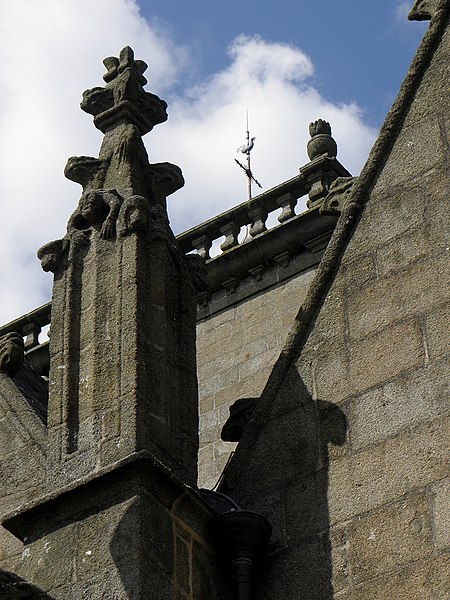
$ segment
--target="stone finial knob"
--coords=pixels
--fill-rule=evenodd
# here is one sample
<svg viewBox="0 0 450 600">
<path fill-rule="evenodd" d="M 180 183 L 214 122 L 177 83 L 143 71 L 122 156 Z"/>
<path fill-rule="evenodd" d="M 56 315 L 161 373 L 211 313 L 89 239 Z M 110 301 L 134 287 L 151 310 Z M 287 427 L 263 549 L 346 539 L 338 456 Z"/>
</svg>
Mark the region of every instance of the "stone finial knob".
<svg viewBox="0 0 450 600">
<path fill-rule="evenodd" d="M 311 138 L 307 144 L 307 149 L 308 157 L 312 160 L 318 156 L 325 155 L 331 158 L 335 158 L 337 155 L 337 145 L 335 141 L 331 136 L 331 127 L 329 123 L 321 119 L 319 119 L 309 124 L 309 131 Z"/>
</svg>

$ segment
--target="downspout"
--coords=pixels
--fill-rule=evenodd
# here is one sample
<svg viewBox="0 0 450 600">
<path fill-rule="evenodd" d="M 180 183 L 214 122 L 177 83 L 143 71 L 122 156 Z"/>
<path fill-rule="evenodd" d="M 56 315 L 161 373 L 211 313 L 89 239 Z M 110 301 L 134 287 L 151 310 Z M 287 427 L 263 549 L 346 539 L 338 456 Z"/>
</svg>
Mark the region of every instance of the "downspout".
<svg viewBox="0 0 450 600">
<path fill-rule="evenodd" d="M 231 575 L 233 583 L 234 600 L 252 600 L 252 590 L 272 532 L 272 527 L 266 518 L 254 512 L 242 510 L 233 500 L 223 493 L 206 490 L 199 490 L 206 503 L 217 513 L 214 520 L 215 538 L 220 552 L 226 556 L 228 563 L 231 568 Z"/>
</svg>

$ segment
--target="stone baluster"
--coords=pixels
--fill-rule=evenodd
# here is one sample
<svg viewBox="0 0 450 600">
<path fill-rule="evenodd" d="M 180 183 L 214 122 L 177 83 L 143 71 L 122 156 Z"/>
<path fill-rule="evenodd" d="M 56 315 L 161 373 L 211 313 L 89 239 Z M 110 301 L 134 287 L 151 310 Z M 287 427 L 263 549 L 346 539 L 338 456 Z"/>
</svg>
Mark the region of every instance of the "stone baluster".
<svg viewBox="0 0 450 600">
<path fill-rule="evenodd" d="M 251 225 L 249 231 L 251 237 L 255 237 L 260 234 L 267 230 L 265 223 L 267 219 L 268 213 L 264 207 L 260 206 L 256 206 L 248 209 L 248 214 L 251 220 Z"/>
<path fill-rule="evenodd" d="M 41 330 L 41 326 L 34 322 L 32 322 L 25 325 L 22 329 L 22 334 L 25 338 L 24 346 L 26 351 L 39 345 L 39 337 Z"/>
<path fill-rule="evenodd" d="M 283 209 L 278 217 L 278 222 L 282 223 L 290 219 L 295 216 L 295 208 L 297 204 L 297 198 L 291 193 L 289 192 L 277 198 L 277 204 Z"/>
<path fill-rule="evenodd" d="M 199 237 L 192 240 L 191 241 L 192 246 L 196 249 L 198 254 L 205 259 L 210 259 L 210 251 L 212 244 L 212 240 L 210 236 L 206 235 L 203 235 Z"/>
<path fill-rule="evenodd" d="M 240 231 L 240 227 L 233 221 L 225 225 L 220 228 L 220 232 L 225 235 L 225 239 L 223 243 L 222 243 L 220 247 L 222 251 L 226 251 L 232 248 L 237 246 L 239 243 L 237 238 Z"/>
</svg>

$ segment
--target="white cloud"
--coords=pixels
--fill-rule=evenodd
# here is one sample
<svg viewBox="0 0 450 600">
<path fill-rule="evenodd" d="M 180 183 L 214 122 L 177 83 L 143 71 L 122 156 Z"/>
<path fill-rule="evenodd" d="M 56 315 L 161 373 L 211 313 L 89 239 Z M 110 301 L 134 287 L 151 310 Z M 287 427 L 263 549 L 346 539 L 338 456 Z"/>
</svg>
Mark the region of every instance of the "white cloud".
<svg viewBox="0 0 450 600">
<path fill-rule="evenodd" d="M 402 0 L 398 2 L 394 9 L 394 15 L 396 19 L 402 22 L 406 22 L 408 15 L 411 10 L 414 3 L 413 0 Z"/>
<path fill-rule="evenodd" d="M 0 238 L 0 324 L 18 316 L 49 300 L 50 276 L 42 272 L 34 254 L 39 246 L 64 234 L 66 222 L 78 199 L 80 187 L 64 179 L 63 169 L 68 157 L 75 155 L 97 155 L 101 137 L 78 104 L 84 89 L 102 84 L 103 58 L 115 54 L 127 43 L 133 47 L 137 57 L 148 62 L 149 89 L 169 101 L 169 122 L 159 126 L 145 138 L 151 161 L 171 161 L 183 169 L 187 185 L 168 200 L 174 230 L 181 231 L 246 199 L 245 177 L 234 162 L 237 146 L 244 142 L 246 108 L 249 112 L 251 133 L 258 138 L 252 156 L 254 173 L 266 189 L 295 175 L 306 161 L 307 126 L 310 120 L 325 118 L 331 122 L 343 164 L 354 173 L 359 171 L 374 138 L 374 131 L 366 127 L 357 105 L 336 106 L 319 95 L 312 85 L 313 64 L 310 58 L 298 48 L 253 37 L 239 36 L 229 47 L 230 66 L 177 96 L 173 94 L 196 67 L 189 63 L 189 51 L 173 44 L 158 23 L 146 23 L 133 0 L 39 0 L 5 0 L 3 6 L 0 34 L 3 42 L 0 51 L 0 195 L 1 201 Z"/>
<path fill-rule="evenodd" d="M 183 97 L 173 99 L 169 106 L 170 120 L 147 137 L 146 142 L 153 160 L 169 160 L 182 166 L 187 185 L 169 199 L 169 210 L 174 230 L 178 232 L 239 203 L 246 199 L 246 177 L 233 160 L 237 157 L 236 148 L 245 141 L 246 109 L 249 113 L 251 134 L 257 137 L 252 156 L 252 169 L 257 179 L 268 189 L 295 175 L 301 165 L 307 163 L 306 144 L 309 138 L 308 123 L 322 117 L 330 122 L 340 150 L 339 158 L 352 173 L 358 173 L 374 140 L 375 132 L 364 125 L 360 109 L 354 104 L 338 106 L 327 101 L 312 87 L 310 80 L 314 70 L 311 59 L 300 49 L 280 43 L 267 42 L 259 37 L 240 36 L 229 46 L 230 65 L 200 85 L 188 90 Z"/>
</svg>

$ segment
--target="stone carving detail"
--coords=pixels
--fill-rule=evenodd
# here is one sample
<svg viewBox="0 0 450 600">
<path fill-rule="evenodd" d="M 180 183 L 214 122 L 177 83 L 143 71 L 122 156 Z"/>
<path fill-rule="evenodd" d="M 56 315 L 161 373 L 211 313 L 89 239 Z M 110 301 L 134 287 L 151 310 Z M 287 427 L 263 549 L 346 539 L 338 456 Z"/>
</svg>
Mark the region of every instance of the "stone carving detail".
<svg viewBox="0 0 450 600">
<path fill-rule="evenodd" d="M 22 365 L 24 360 L 24 345 L 23 338 L 18 333 L 12 332 L 0 337 L 0 372 L 6 373 L 12 377 L 15 375 Z"/>
<path fill-rule="evenodd" d="M 439 4 L 439 0 L 416 0 L 416 1 L 408 16 L 408 20 L 418 20 L 416 21 L 430 20 L 434 15 L 437 9 Z"/>
<path fill-rule="evenodd" d="M 125 201 L 121 205 L 117 226 L 117 231 L 118 237 L 124 237 L 132 233 L 140 231 L 145 231 L 149 228 L 150 214 L 151 209 L 150 208 L 147 200 L 143 196 L 135 195 L 130 197 Z"/>
<path fill-rule="evenodd" d="M 67 266 L 67 259 L 69 244 L 68 239 L 64 238 L 65 239 L 60 239 L 49 242 L 43 246 L 38 250 L 37 255 L 41 262 L 42 269 L 46 272 L 51 272 L 55 273 L 59 270 Z"/>
<path fill-rule="evenodd" d="M 108 162 L 97 158 L 85 156 L 81 156 L 79 157 L 72 157 L 68 159 L 64 172 L 65 177 L 75 182 L 79 183 L 83 186 L 83 190 L 90 189 L 101 188 L 105 178 Z"/>
<path fill-rule="evenodd" d="M 335 141 L 331 136 L 331 127 L 329 123 L 319 118 L 318 120 L 309 124 L 309 131 L 311 138 L 307 144 L 307 149 L 308 157 L 312 160 L 319 156 L 326 155 L 331 158 L 335 158 L 337 155 L 337 145 Z"/>
<path fill-rule="evenodd" d="M 98 190 L 89 190 L 81 195 L 77 208 L 70 218 L 67 228 L 69 236 L 75 230 L 86 230 L 92 227 L 98 229 L 101 239 L 111 239 L 115 237 L 116 227 L 116 223 L 123 200 L 116 190 L 108 190 L 100 189 Z"/>
<path fill-rule="evenodd" d="M 141 60 L 134 60 L 134 52 L 128 45 L 120 53 L 119 58 L 109 57 L 103 61 L 107 71 L 103 78 L 107 84 L 104 88 L 100 87 L 95 87 L 84 92 L 81 107 L 85 112 L 94 115 L 94 125 L 105 134 L 117 122 L 118 118 L 123 118 L 139 127 L 141 136 L 152 130 L 154 126 L 167 120 L 167 103 L 154 94 L 144 91 L 143 86 L 148 82 L 143 74 L 147 68 L 147 64 Z"/>
<path fill-rule="evenodd" d="M 103 76 L 107 86 L 93 88 L 84 93 L 81 108 L 94 116 L 94 125 L 106 134 L 98 158 L 83 156 L 69 158 L 64 172 L 67 178 L 80 184 L 83 189 L 78 205 L 68 221 L 66 237 L 46 244 L 37 252 L 44 270 L 55 272 L 66 268 L 71 260 L 77 260 L 81 255 L 79 250 L 88 248 L 90 238 L 98 236 L 102 240 L 119 240 L 132 233 L 152 231 L 169 231 L 166 210 L 166 198 L 185 184 L 180 168 L 169 163 L 150 164 L 141 137 L 156 125 L 167 120 L 166 103 L 153 94 L 145 91 L 143 87 L 147 82 L 143 74 L 147 67 L 144 61 L 134 60 L 132 48 L 126 47 L 121 51 L 119 58 L 108 57 L 104 62 L 108 72 Z"/>
<path fill-rule="evenodd" d="M 338 177 L 330 186 L 328 195 L 325 198 L 320 208 L 320 213 L 328 215 L 341 215 L 347 199 L 351 193 L 355 182 L 357 178 L 355 177 Z"/>
</svg>

